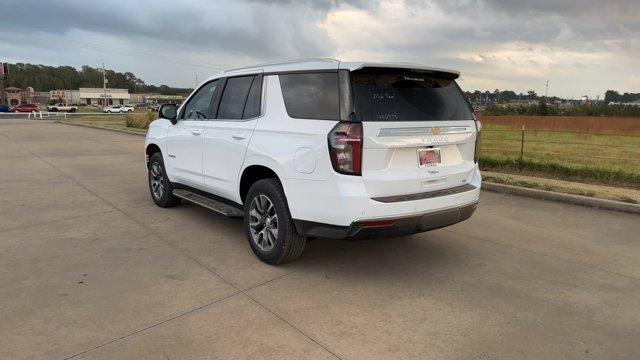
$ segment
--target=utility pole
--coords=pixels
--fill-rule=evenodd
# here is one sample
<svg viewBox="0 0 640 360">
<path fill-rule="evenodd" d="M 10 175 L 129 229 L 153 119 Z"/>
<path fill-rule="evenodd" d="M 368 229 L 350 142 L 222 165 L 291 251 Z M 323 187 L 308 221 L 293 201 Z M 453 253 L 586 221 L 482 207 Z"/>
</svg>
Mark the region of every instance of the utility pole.
<svg viewBox="0 0 640 360">
<path fill-rule="evenodd" d="M 548 92 L 549 82 L 547 79 L 546 83 L 545 94 L 545 101 L 547 101 L 548 96 Z"/>
<path fill-rule="evenodd" d="M 103 82 L 103 89 L 104 93 L 103 106 L 107 106 L 107 93 L 106 86 L 107 82 L 106 75 L 106 71 L 104 63 L 102 64 Z"/>
</svg>

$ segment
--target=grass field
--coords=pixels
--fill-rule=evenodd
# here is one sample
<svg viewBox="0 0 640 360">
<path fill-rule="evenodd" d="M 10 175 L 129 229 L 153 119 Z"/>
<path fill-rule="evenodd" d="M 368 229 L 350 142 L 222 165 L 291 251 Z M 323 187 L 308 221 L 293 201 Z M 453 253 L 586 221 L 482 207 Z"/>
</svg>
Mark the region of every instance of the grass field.
<svg viewBox="0 0 640 360">
<path fill-rule="evenodd" d="M 571 117 L 550 117 L 524 116 L 504 117 L 483 117 L 482 152 L 482 168 L 491 170 L 534 174 L 574 180 L 640 188 L 640 119 L 633 118 Z M 524 142 L 522 129 L 525 125 Z M 520 162 L 521 150 L 523 156 Z"/>
<path fill-rule="evenodd" d="M 99 114 L 94 115 L 69 116 L 61 122 L 91 126 L 100 128 L 132 131 L 135 132 L 146 133 L 147 130 L 126 126 L 125 115 L 115 114 L 111 115 Z"/>
</svg>

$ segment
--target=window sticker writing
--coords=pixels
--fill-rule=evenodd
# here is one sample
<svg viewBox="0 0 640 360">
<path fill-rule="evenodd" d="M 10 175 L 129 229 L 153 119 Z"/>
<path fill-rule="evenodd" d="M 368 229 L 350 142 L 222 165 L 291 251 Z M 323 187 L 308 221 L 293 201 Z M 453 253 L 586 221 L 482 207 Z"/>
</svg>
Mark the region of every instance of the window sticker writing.
<svg viewBox="0 0 640 360">
<path fill-rule="evenodd" d="M 381 100 L 394 99 L 396 96 L 396 94 L 389 92 L 382 92 L 378 91 L 380 92 L 373 92 L 372 95 L 373 99 L 376 100 Z"/>
<path fill-rule="evenodd" d="M 395 121 L 399 120 L 399 115 L 397 114 L 376 114 L 375 116 L 377 121 Z"/>
</svg>

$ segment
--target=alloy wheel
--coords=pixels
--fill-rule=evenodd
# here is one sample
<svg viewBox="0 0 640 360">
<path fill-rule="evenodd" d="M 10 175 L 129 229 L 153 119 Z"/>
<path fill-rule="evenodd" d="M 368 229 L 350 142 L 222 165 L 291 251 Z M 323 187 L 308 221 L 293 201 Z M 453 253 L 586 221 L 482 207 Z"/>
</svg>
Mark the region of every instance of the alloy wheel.
<svg viewBox="0 0 640 360">
<path fill-rule="evenodd" d="M 264 194 L 260 194 L 253 199 L 250 205 L 249 218 L 249 228 L 252 239 L 259 249 L 265 252 L 269 252 L 275 245 L 278 234 L 278 219 L 273 202 Z"/>
<path fill-rule="evenodd" d="M 156 199 L 161 199 L 163 195 L 164 191 L 164 178 L 162 170 L 160 164 L 157 162 L 153 162 L 150 167 L 151 178 L 150 181 L 152 192 Z"/>
</svg>

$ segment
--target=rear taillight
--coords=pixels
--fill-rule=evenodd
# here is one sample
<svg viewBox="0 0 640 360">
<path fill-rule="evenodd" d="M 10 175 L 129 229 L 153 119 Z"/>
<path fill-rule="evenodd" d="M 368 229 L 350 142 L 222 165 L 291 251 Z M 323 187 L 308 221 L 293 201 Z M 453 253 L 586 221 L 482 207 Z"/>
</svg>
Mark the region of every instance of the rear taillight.
<svg viewBox="0 0 640 360">
<path fill-rule="evenodd" d="M 335 171 L 343 174 L 354 175 L 361 175 L 362 151 L 362 123 L 340 122 L 332 129 L 328 136 L 329 151 L 332 164 Z"/>
<path fill-rule="evenodd" d="M 474 157 L 474 163 L 478 163 L 480 155 L 481 141 L 481 131 L 482 125 L 480 121 L 476 119 L 476 131 L 477 129 L 475 142 Z"/>
</svg>

